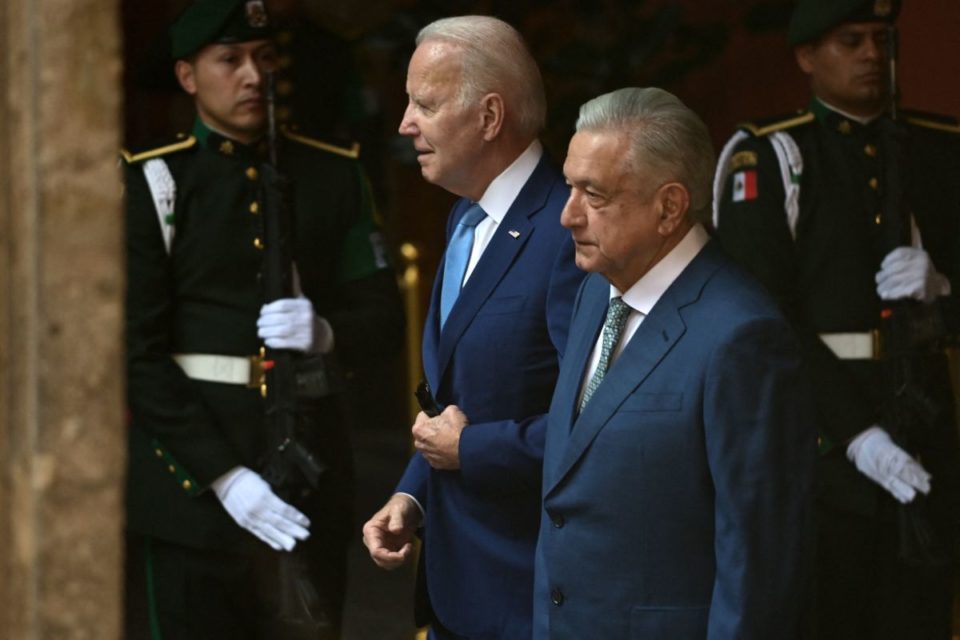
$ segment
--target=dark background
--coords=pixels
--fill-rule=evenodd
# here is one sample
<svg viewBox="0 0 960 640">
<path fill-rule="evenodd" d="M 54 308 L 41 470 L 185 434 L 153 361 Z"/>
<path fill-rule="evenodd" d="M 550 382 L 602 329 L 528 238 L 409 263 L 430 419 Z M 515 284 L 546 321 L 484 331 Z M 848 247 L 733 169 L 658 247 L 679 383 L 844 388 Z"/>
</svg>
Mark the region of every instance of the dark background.
<svg viewBox="0 0 960 640">
<path fill-rule="evenodd" d="M 548 98 L 548 128 L 543 137 L 549 153 L 562 162 L 579 105 L 601 93 L 625 86 L 660 86 L 676 94 L 706 120 L 718 150 L 739 121 L 787 113 L 804 106 L 808 98 L 806 80 L 796 67 L 784 33 L 792 4 L 791 0 L 557 0 L 549 3 L 526 0 L 301 0 L 267 0 L 267 5 L 298 5 L 299 13 L 322 32 L 323 44 L 311 52 L 309 81 L 298 84 L 321 87 L 322 112 L 306 128 L 331 141 L 360 140 L 392 247 L 411 241 L 419 246 L 428 283 L 442 247 L 442 229 L 452 197 L 422 180 L 410 144 L 395 133 L 406 103 L 404 84 L 406 67 L 418 28 L 439 17 L 472 13 L 495 15 L 515 25 L 526 38 L 543 72 Z M 161 35 L 185 4 L 187 0 L 124 1 L 125 66 L 125 144 L 134 150 L 162 142 L 192 125 L 192 106 L 173 84 L 172 64 L 146 64 Z M 960 31 L 960 4 L 954 0 L 905 0 L 899 23 L 901 46 L 900 82 L 903 106 L 960 116 L 960 57 L 949 42 L 957 42 Z"/>
<path fill-rule="evenodd" d="M 292 11 L 299 29 L 315 34 L 294 61 L 297 91 L 315 103 L 312 109 L 298 109 L 303 129 L 333 142 L 359 140 L 399 272 L 404 264 L 398 250 L 406 242 L 419 249 L 420 286 L 410 293 L 413 337 L 419 332 L 433 274 L 442 248 L 444 223 L 454 197 L 422 180 L 410 143 L 395 133 L 406 104 L 404 85 L 406 67 L 418 29 L 436 18 L 471 13 L 495 15 L 517 27 L 527 40 L 544 76 L 549 108 L 544 143 L 555 159 L 562 162 L 579 105 L 598 94 L 625 86 L 660 86 L 674 93 L 705 119 L 718 151 L 739 121 L 793 112 L 808 102 L 807 81 L 797 68 L 784 34 L 792 5 L 791 0 L 557 0 L 549 3 L 526 0 L 266 0 L 269 9 Z M 359 544 L 359 525 L 387 498 L 406 461 L 410 420 L 409 385 L 417 370 L 417 345 L 413 339 L 410 352 L 375 370 L 358 372 L 350 399 L 354 408 L 358 474 L 357 543 L 352 560 L 346 636 L 351 640 L 404 638 L 411 634 L 410 571 L 388 574 L 375 570 Z M 163 57 L 163 33 L 187 0 L 125 0 L 123 18 L 125 41 L 125 146 L 137 150 L 171 141 L 174 133 L 191 128 L 194 108 L 173 82 L 172 64 Z M 955 0 L 905 0 L 900 19 L 900 83 L 903 106 L 960 117 L 960 60 L 955 47 L 960 31 L 960 3 Z"/>
</svg>

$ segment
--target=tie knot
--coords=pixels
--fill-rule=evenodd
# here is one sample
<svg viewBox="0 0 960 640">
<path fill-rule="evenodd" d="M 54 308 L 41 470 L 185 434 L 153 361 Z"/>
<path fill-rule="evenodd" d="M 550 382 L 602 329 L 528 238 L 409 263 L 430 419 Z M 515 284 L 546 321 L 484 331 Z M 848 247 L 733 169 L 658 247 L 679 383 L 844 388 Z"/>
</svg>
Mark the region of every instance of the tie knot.
<svg viewBox="0 0 960 640">
<path fill-rule="evenodd" d="M 481 208 L 479 204 L 473 204 L 467 211 L 460 220 L 458 224 L 469 227 L 475 227 L 487 216 L 486 212 Z"/>
<path fill-rule="evenodd" d="M 620 296 L 610 298 L 607 316 L 607 324 L 612 325 L 619 325 L 625 318 L 631 309 L 630 306 L 625 303 Z"/>
</svg>

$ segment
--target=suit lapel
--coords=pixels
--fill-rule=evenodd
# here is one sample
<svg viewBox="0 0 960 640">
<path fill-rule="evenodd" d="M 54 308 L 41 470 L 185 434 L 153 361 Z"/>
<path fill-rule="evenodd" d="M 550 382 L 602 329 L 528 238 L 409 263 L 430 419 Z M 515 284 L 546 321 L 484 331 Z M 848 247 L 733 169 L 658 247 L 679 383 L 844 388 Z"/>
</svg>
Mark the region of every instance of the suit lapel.
<svg viewBox="0 0 960 640">
<path fill-rule="evenodd" d="M 553 483 L 546 488 L 548 492 L 568 473 L 623 402 L 638 388 L 663 359 L 685 332 L 685 326 L 675 306 L 664 308 L 659 302 L 649 316 L 645 318 L 624 350 L 613 364 L 581 414 L 570 423 L 572 429 L 553 477 Z M 590 350 L 586 350 L 586 355 L 573 362 L 578 362 L 578 379 L 580 383 L 590 355 Z M 573 395 L 575 400 L 580 386 L 576 386 Z"/>
<path fill-rule="evenodd" d="M 563 403 L 558 418 L 567 417 L 562 421 L 551 422 L 551 428 L 571 427 L 568 439 L 559 456 L 559 460 L 545 482 L 544 495 L 549 494 L 570 471 L 625 400 L 638 389 L 655 369 L 662 363 L 674 346 L 687 331 L 680 309 L 696 302 L 705 284 L 718 267 L 717 249 L 711 241 L 671 285 L 644 320 L 622 353 L 613 364 L 582 413 L 574 419 L 573 408 L 597 333 L 593 332 L 593 340 L 585 347 L 579 344 L 575 356 L 565 360 L 561 375 L 567 383 L 575 376 L 575 385 L 559 387 L 574 397 L 572 401 Z M 584 308 L 579 313 L 586 314 L 587 326 L 602 326 L 607 305 L 597 296 L 592 296 L 592 308 Z"/>
<path fill-rule="evenodd" d="M 497 228 L 489 244 L 456 301 L 438 338 L 437 357 L 437 382 L 443 377 L 456 345 L 473 320 L 478 310 L 492 294 L 536 229 L 530 218 L 542 209 L 557 178 L 556 173 L 545 154 Z M 440 294 L 435 286 L 434 299 Z"/>
<path fill-rule="evenodd" d="M 564 396 L 558 404 L 560 423 L 566 426 L 567 432 L 575 417 L 575 413 L 578 402 L 579 391 L 582 386 L 585 369 L 606 317 L 606 304 L 609 297 L 609 283 L 600 276 L 591 276 L 590 289 L 585 289 L 582 305 L 583 311 L 579 314 L 577 323 L 571 327 L 565 360 L 582 363 L 580 367 L 562 367 L 556 388 L 564 390 Z"/>
</svg>

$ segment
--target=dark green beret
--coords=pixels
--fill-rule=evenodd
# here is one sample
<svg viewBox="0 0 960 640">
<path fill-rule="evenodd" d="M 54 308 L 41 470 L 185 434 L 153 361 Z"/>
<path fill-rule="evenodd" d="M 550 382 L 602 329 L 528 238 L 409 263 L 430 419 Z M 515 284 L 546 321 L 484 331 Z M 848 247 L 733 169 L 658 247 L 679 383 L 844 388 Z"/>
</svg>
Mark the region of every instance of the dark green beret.
<svg viewBox="0 0 960 640">
<path fill-rule="evenodd" d="M 788 32 L 788 38 L 791 45 L 800 44 L 814 40 L 842 23 L 880 21 L 893 24 L 900 10 L 901 0 L 798 0 L 791 17 Z"/>
<path fill-rule="evenodd" d="M 195 0 L 179 17 L 170 29 L 171 54 L 174 59 L 185 58 L 195 53 L 205 46 L 214 43 L 236 43 L 271 38 L 270 22 L 263 0 Z"/>
</svg>

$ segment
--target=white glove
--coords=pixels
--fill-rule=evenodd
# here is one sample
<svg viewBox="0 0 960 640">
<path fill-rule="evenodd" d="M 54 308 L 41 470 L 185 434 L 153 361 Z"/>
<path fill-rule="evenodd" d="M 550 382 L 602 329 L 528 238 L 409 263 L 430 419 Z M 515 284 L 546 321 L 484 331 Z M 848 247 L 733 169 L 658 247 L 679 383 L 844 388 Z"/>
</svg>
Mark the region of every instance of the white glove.
<svg viewBox="0 0 960 640">
<path fill-rule="evenodd" d="M 933 302 L 937 297 L 949 295 L 952 290 L 949 280 L 937 271 L 927 253 L 922 249 L 910 247 L 898 247 L 887 254 L 881 264 L 880 271 L 876 273 L 877 293 L 881 299 L 888 300 L 911 298 L 927 303 Z"/>
<path fill-rule="evenodd" d="M 262 306 L 257 323 L 259 336 L 269 348 L 288 349 L 304 352 L 316 351 L 322 353 L 328 353 L 333 348 L 333 336 L 332 329 L 326 320 L 315 315 L 312 304 L 308 298 L 301 296 L 294 298 L 283 298 Z"/>
<path fill-rule="evenodd" d="M 891 493 L 899 501 L 905 504 L 911 502 L 919 491 L 925 494 L 929 494 L 931 475 L 916 461 L 892 441 L 888 433 L 878 426 L 874 425 L 857 435 L 847 448 L 847 456 L 856 466 L 859 471 Z"/>
<path fill-rule="evenodd" d="M 238 466 L 215 480 L 211 485 L 217 496 L 230 516 L 242 527 L 276 550 L 292 550 L 298 540 L 306 540 L 309 536 L 310 521 L 305 515 L 276 496 L 260 475 L 246 467 Z"/>
</svg>

